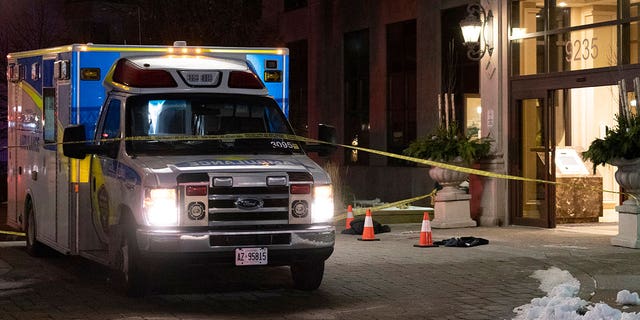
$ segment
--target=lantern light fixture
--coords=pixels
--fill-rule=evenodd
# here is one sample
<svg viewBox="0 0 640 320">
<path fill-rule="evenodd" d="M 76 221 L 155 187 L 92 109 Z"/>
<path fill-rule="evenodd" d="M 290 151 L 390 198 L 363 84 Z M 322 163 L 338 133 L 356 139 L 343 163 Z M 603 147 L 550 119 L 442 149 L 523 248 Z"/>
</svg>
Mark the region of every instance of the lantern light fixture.
<svg viewBox="0 0 640 320">
<path fill-rule="evenodd" d="M 480 3 L 472 3 L 467 6 L 468 16 L 460 22 L 460 26 L 465 44 L 468 48 L 467 57 L 472 60 L 476 61 L 480 60 L 487 52 L 491 57 L 493 49 L 493 14 L 491 10 L 486 10 Z"/>
</svg>

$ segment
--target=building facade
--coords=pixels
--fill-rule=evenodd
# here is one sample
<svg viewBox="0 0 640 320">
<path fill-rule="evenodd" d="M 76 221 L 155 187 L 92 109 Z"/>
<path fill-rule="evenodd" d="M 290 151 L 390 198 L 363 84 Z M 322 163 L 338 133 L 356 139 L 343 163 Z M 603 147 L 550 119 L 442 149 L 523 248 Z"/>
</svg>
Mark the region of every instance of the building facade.
<svg viewBox="0 0 640 320">
<path fill-rule="evenodd" d="M 291 120 L 299 134 L 317 137 L 317 123 L 335 124 L 341 143 L 401 154 L 412 140 L 426 135 L 438 126 L 443 108 L 469 133 L 493 138 L 493 157 L 480 163 L 479 168 L 496 174 L 517 176 L 525 179 L 506 179 L 502 177 L 481 177 L 471 185 L 481 196 L 475 200 L 479 209 L 471 215 L 481 225 L 516 224 L 553 227 L 558 223 L 599 221 L 621 201 L 617 193 L 592 191 L 601 186 L 606 192 L 620 189 L 613 178 L 614 168 L 601 166 L 593 174 L 590 164 L 583 162 L 580 156 L 594 138 L 603 136 L 607 126 L 613 125 L 621 97 L 625 96 L 635 105 L 633 79 L 640 75 L 638 34 L 640 17 L 640 0 L 561 1 L 557 0 L 481 0 L 484 22 L 480 44 L 487 49 L 478 61 L 468 58 L 459 24 L 469 13 L 469 1 L 447 0 L 285 0 L 263 2 L 263 20 L 276 24 L 281 41 L 291 49 Z M 354 199 L 380 199 L 386 203 L 429 193 L 434 186 L 427 173 L 427 168 L 388 157 L 341 149 L 329 159 L 321 159 L 339 167 L 339 197 L 345 204 Z M 620 95 L 620 82 L 624 78 L 628 94 Z"/>
<path fill-rule="evenodd" d="M 467 123 L 470 130 L 493 136 L 496 158 L 482 165 L 491 170 L 505 172 L 499 106 L 506 97 L 501 69 L 488 76 L 480 72 L 482 62 L 467 59 L 458 23 L 467 15 L 467 1 L 420 1 L 412 0 L 390 1 L 295 1 L 264 1 L 263 19 L 276 22 L 282 42 L 291 50 L 291 122 L 301 135 L 317 136 L 315 124 L 326 123 L 336 126 L 341 143 L 401 154 L 411 141 L 426 135 L 438 126 L 438 98 L 443 109 L 445 92 L 452 98 L 446 102 L 451 111 L 450 120 Z M 379 199 L 385 202 L 396 201 L 430 193 L 434 185 L 427 173 L 428 168 L 392 158 L 349 149 L 339 150 L 328 160 L 340 167 L 339 196 L 346 204 L 355 199 Z M 505 223 L 506 182 L 496 179 L 484 179 L 484 193 L 491 195 L 482 197 L 482 213 L 474 216 L 481 224 L 494 225 Z M 485 97 L 481 105 L 493 105 L 493 126 L 481 129 L 482 113 L 478 113 L 480 102 Z M 497 69 L 504 54 L 495 49 L 491 58 L 492 67 Z M 485 76 L 491 84 L 480 84 Z M 491 86 L 491 93 L 482 94 Z"/>
</svg>

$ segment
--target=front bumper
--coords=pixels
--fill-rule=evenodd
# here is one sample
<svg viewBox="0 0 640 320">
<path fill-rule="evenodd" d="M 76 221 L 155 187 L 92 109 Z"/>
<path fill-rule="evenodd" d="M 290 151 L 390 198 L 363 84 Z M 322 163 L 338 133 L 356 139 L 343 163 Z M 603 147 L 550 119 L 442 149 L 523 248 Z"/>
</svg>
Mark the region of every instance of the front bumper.
<svg viewBox="0 0 640 320">
<path fill-rule="evenodd" d="M 262 230 L 244 231 L 212 230 L 188 232 L 181 230 L 155 230 L 137 229 L 138 246 L 142 255 L 152 258 L 167 260 L 179 260 L 186 259 L 195 262 L 203 262 L 227 264 L 234 264 L 235 248 L 244 248 L 267 247 L 269 254 L 269 265 L 288 265 L 298 262 L 313 260 L 325 260 L 332 254 L 335 242 L 335 227 L 326 225 L 320 225 L 302 229 L 288 230 Z"/>
</svg>

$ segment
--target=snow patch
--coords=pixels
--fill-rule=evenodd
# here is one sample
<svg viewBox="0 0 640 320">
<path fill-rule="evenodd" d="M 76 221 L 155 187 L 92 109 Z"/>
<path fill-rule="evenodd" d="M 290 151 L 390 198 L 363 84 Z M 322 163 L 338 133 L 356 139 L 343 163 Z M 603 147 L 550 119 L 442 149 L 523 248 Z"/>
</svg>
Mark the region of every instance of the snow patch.
<svg viewBox="0 0 640 320">
<path fill-rule="evenodd" d="M 636 292 L 631 293 L 630 291 L 625 289 L 617 293 L 616 303 L 617 303 L 621 305 L 639 305 L 640 303 L 640 299 L 638 293 Z"/>
<path fill-rule="evenodd" d="M 548 294 L 545 297 L 532 299 L 530 303 L 514 308 L 513 312 L 516 313 L 514 320 L 640 320 L 640 314 L 636 313 L 624 313 L 603 303 L 592 304 L 577 297 L 580 287 L 580 282 L 567 271 L 555 267 L 551 267 L 546 270 L 537 270 L 530 277 L 540 280 L 540 284 L 539 288 Z M 616 302 L 620 304 L 640 304 L 640 300 L 637 293 L 631 293 L 627 290 L 623 290 L 618 293 L 618 298 Z"/>
</svg>

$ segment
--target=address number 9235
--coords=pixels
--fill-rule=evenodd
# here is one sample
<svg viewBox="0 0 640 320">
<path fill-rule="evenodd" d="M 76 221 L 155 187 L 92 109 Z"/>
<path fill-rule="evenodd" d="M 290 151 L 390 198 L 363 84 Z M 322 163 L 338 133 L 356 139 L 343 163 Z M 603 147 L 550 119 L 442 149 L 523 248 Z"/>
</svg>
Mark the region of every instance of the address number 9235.
<svg viewBox="0 0 640 320">
<path fill-rule="evenodd" d="M 580 40 L 578 39 L 565 41 L 564 45 L 566 57 L 565 58 L 567 62 L 576 61 L 587 60 L 590 58 L 595 60 L 598 56 L 599 51 L 596 42 L 598 38 L 594 37 L 593 38 Z"/>
</svg>

